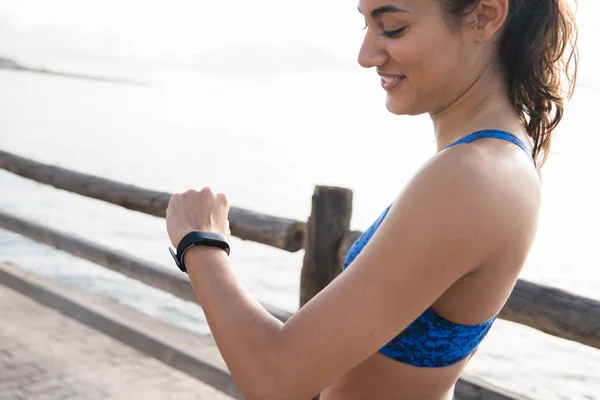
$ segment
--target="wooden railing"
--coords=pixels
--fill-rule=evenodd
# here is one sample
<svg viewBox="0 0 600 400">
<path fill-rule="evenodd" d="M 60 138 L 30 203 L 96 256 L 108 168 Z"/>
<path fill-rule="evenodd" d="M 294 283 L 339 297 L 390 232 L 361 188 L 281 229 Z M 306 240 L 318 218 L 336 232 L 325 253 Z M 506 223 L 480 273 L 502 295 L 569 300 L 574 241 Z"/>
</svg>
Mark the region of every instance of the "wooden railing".
<svg viewBox="0 0 600 400">
<path fill-rule="evenodd" d="M 311 214 L 307 223 L 232 207 L 229 216 L 232 235 L 293 252 L 304 248 L 305 252 L 301 275 L 300 306 L 304 304 L 333 280 L 341 272 L 344 255 L 362 232 L 349 230 L 352 211 L 352 192 L 344 188 L 317 186 L 313 195 Z M 519 279 L 499 318 L 519 323 L 549 334 L 600 349 L 600 302 L 561 290 Z M 0 228 L 7 229 L 108 268 L 194 303 L 195 296 L 187 279 L 181 275 L 117 251 L 0 212 Z M 61 189 L 163 218 L 171 194 L 153 191 L 45 164 L 0 151 L 0 168 L 20 176 Z M 501 393 L 480 382 L 474 383 L 463 379 L 456 386 L 456 400 L 485 399 L 516 399 L 516 396 Z M 262 305 L 272 314 L 284 322 L 291 314 L 269 305 Z"/>
</svg>

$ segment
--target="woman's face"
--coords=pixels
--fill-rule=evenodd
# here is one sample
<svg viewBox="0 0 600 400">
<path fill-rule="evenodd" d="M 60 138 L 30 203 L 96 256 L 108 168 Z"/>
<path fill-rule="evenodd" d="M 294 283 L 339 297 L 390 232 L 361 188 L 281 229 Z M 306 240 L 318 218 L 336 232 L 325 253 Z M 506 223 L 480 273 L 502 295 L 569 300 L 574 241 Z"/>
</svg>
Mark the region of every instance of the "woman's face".
<svg viewBox="0 0 600 400">
<path fill-rule="evenodd" d="M 367 25 L 365 38 L 359 54 L 359 64 L 366 68 L 377 67 L 377 71 L 382 77 L 381 84 L 387 92 L 387 107 L 390 112 L 400 115 L 416 115 L 426 113 L 435 114 L 443 110 L 468 90 L 482 72 L 487 61 L 482 59 L 481 46 L 469 39 L 468 27 L 463 28 L 459 26 L 451 30 L 446 16 L 440 5 L 440 0 L 360 0 L 359 9 L 366 21 Z"/>
</svg>

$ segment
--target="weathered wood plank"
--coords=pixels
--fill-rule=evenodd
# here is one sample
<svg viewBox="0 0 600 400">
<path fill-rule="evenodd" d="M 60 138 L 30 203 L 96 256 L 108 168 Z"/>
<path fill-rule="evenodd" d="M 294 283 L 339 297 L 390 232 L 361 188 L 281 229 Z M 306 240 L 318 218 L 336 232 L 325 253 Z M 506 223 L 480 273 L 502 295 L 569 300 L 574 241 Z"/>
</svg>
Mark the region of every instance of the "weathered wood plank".
<svg viewBox="0 0 600 400">
<path fill-rule="evenodd" d="M 577 342 L 600 349 L 600 301 L 575 295 L 566 291 L 533 283 L 520 279 L 517 283 L 512 293 L 500 314 L 500 318 L 531 327 L 551 335 Z"/>
<path fill-rule="evenodd" d="M 165 217 L 165 212 L 172 194 L 145 189 L 129 184 L 125 184 L 96 176 L 80 173 L 59 167 L 41 163 L 6 152 L 0 150 L 0 168 L 25 178 L 29 179 L 61 189 L 114 204 L 129 209 L 160 217 Z M 244 240 L 248 240 L 268 245 L 292 252 L 300 250 L 303 246 L 305 227 L 304 222 L 259 213 L 235 207 L 231 207 L 229 216 L 232 235 Z"/>
<path fill-rule="evenodd" d="M 141 313 L 104 296 L 90 293 L 65 286 L 53 280 L 36 273 L 26 272 L 18 266 L 0 261 L 0 284 L 20 293 L 75 320 L 109 336 L 176 369 L 225 393 L 235 399 L 243 399 L 227 370 L 212 338 L 195 334 Z M 39 392 L 29 394 L 28 398 L 58 399 L 58 397 Z M 17 400 L 5 391 L 0 391 L 0 398 Z M 3 315 L 3 323 L 8 323 Z"/>
<path fill-rule="evenodd" d="M 339 257 L 338 249 L 343 239 L 348 234 L 352 212 L 352 190 L 336 187 L 317 186 L 312 197 L 312 210 L 307 226 L 305 253 L 301 274 L 300 293 L 300 307 L 305 304 L 332 281 L 342 270 L 343 259 Z"/>
<path fill-rule="evenodd" d="M 338 251 L 338 255 L 341 260 L 345 260 L 345 258 L 350 249 L 357 239 L 361 236 L 363 232 L 359 231 L 350 231 L 344 238 L 341 243 Z"/>
<path fill-rule="evenodd" d="M 480 379 L 470 377 L 466 378 L 463 378 L 458 381 L 455 387 L 454 400 L 526 400 L 525 397 L 519 395 L 494 386 Z"/>
<path fill-rule="evenodd" d="M 186 275 L 182 273 L 171 271 L 153 263 L 133 257 L 122 252 L 105 247 L 74 236 L 65 234 L 49 228 L 0 212 L 0 227 L 29 238 L 37 242 L 52 246 L 57 249 L 87 260 L 156 288 L 172 294 L 182 299 L 197 303 L 195 295 Z M 263 304 L 266 310 L 279 319 L 285 322 L 292 314 L 272 306 Z"/>
</svg>

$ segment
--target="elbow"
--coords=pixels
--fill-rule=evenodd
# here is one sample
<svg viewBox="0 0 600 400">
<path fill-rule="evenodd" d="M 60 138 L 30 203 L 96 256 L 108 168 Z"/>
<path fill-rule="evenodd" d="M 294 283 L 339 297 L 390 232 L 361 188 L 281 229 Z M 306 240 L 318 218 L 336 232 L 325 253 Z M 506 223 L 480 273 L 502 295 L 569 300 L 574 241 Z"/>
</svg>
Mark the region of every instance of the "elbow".
<svg viewBox="0 0 600 400">
<path fill-rule="evenodd" d="M 261 392 L 255 391 L 257 392 L 252 391 L 254 392 L 246 392 L 248 393 L 243 392 L 241 393 L 244 400 L 279 400 L 282 398 L 272 395 L 268 395 Z"/>
<path fill-rule="evenodd" d="M 301 376 L 303 368 L 293 361 L 295 357 L 284 350 L 288 347 L 279 344 L 278 340 L 272 340 L 268 347 L 259 352 L 255 353 L 255 357 L 246 360 L 244 368 L 236 370 L 241 374 L 236 374 L 231 370 L 234 379 L 244 399 L 249 400 L 303 400 L 312 399 L 318 392 L 311 396 L 311 385 L 305 376 Z"/>
<path fill-rule="evenodd" d="M 275 375 L 267 375 L 259 377 L 255 376 L 251 381 L 242 382 L 238 385 L 240 392 L 245 400 L 271 400 L 292 399 L 288 394 L 284 387 Z"/>
<path fill-rule="evenodd" d="M 250 392 L 246 393 L 242 392 L 241 394 L 245 400 L 280 400 L 284 399 L 289 400 L 309 400 L 309 398 L 302 398 L 298 397 L 297 393 L 289 393 L 284 390 L 264 390 L 264 388 L 257 391 Z"/>
<path fill-rule="evenodd" d="M 249 400 L 279 400 L 283 399 L 290 400 L 305 400 L 313 397 L 302 397 L 299 388 L 296 388 L 294 380 L 290 380 L 285 377 L 281 370 L 265 371 L 259 374 L 256 374 L 250 379 L 240 383 L 238 387 L 244 399 Z"/>
</svg>

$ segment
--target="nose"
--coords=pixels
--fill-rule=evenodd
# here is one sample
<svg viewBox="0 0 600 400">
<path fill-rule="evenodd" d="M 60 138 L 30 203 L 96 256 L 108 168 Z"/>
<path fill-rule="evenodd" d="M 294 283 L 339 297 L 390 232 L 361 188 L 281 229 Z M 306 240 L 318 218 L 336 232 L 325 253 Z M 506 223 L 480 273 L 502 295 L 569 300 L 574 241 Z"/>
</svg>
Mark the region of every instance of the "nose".
<svg viewBox="0 0 600 400">
<path fill-rule="evenodd" d="M 358 62 L 362 67 L 367 68 L 375 67 L 384 65 L 389 60 L 389 55 L 381 45 L 377 37 L 367 31 L 358 55 Z"/>
</svg>

